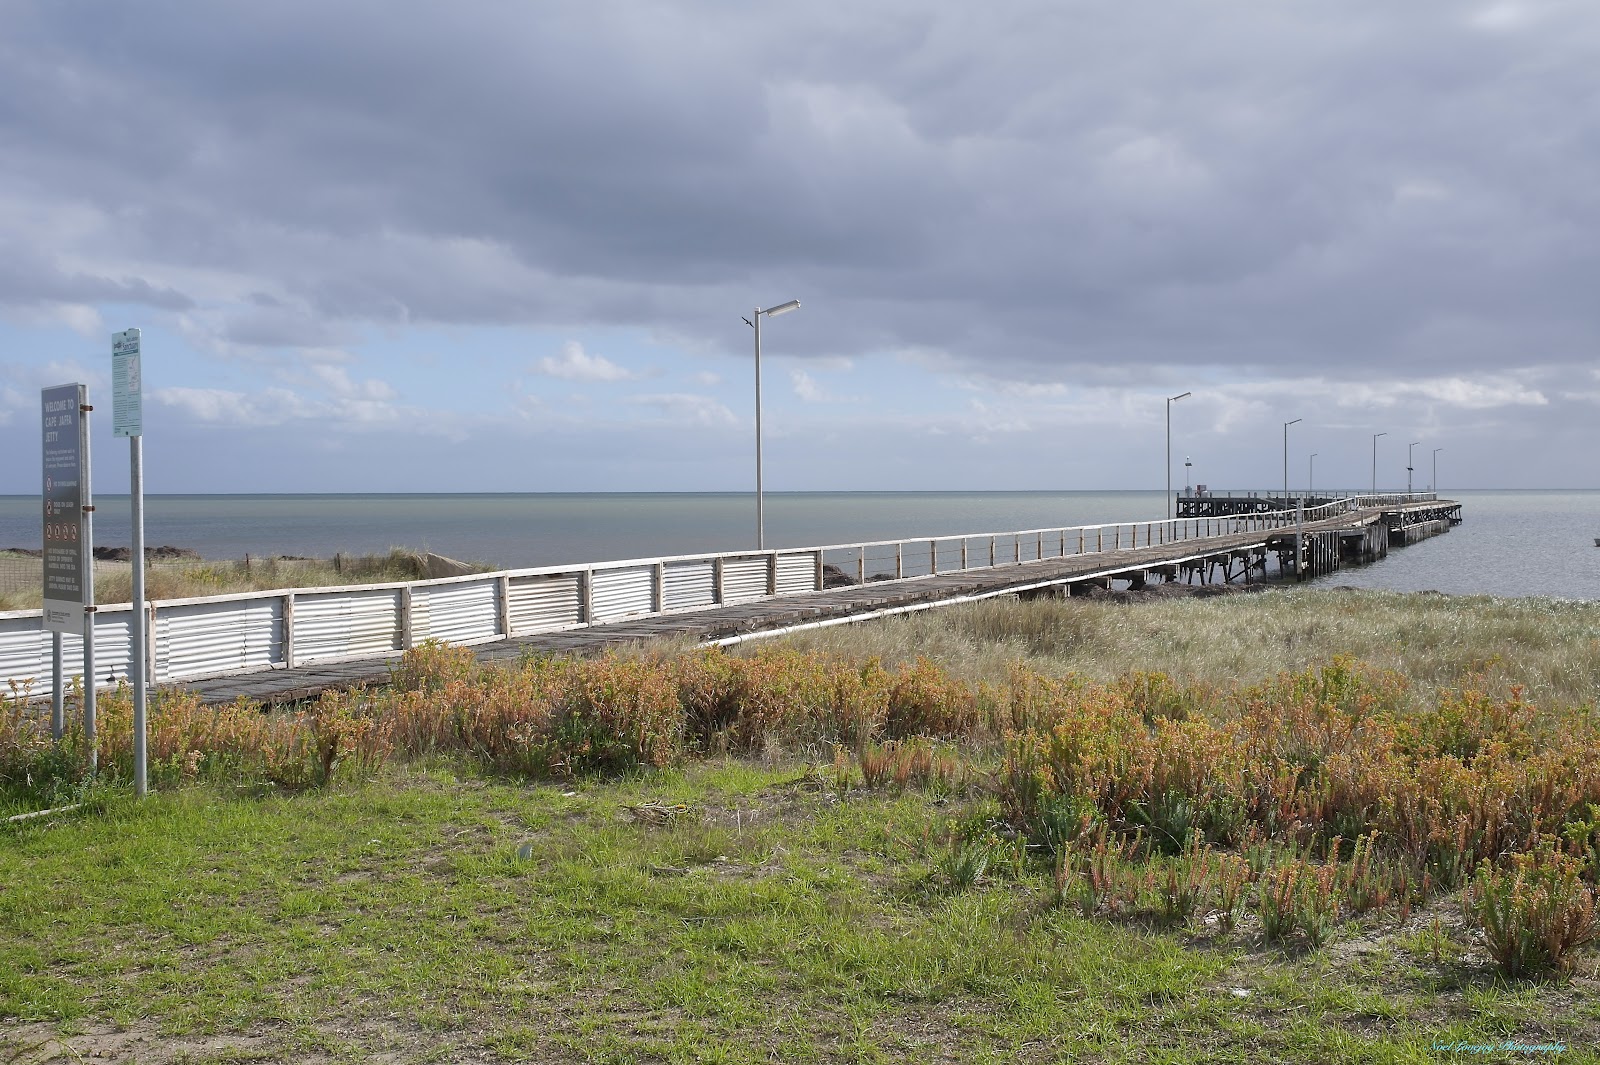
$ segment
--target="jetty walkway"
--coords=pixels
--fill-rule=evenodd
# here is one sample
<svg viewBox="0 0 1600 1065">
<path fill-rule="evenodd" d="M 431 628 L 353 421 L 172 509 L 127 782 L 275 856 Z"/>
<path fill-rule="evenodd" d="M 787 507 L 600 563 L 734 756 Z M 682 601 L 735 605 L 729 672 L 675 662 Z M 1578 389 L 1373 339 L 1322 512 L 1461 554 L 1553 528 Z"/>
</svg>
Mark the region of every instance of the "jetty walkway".
<svg viewBox="0 0 1600 1065">
<path fill-rule="evenodd" d="M 539 653 L 594 653 L 620 645 L 664 638 L 725 645 L 809 627 L 843 624 L 999 596 L 1069 596 L 1120 583 L 1133 590 L 1164 582 L 1229 585 L 1277 576 L 1300 579 L 1385 555 L 1389 547 L 1445 531 L 1460 520 L 1460 504 L 1431 496 L 1397 495 L 1331 500 L 1310 508 L 1120 524 L 645 560 L 508 572 L 401 584 L 273 591 L 152 604 L 152 682 L 197 691 L 206 702 L 303 700 L 330 689 L 384 682 L 397 655 L 428 638 L 474 645 L 480 661 L 504 661 Z M 49 646 L 34 611 L 31 660 L 25 658 L 29 612 L 0 615 L 0 685 L 25 678 L 34 696 L 43 695 L 39 651 Z M 132 658 L 125 643 L 118 654 L 115 608 L 101 607 L 97 622 L 101 684 L 116 680 Z"/>
</svg>

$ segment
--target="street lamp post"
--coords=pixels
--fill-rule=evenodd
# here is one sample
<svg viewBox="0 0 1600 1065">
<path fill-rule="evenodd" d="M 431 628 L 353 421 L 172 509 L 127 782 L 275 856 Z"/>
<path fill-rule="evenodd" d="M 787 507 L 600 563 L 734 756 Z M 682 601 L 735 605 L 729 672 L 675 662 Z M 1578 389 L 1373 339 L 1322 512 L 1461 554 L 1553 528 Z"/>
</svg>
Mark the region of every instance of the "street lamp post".
<svg viewBox="0 0 1600 1065">
<path fill-rule="evenodd" d="M 1170 415 L 1172 403 L 1190 396 L 1192 392 L 1186 392 L 1180 395 L 1166 398 L 1166 495 L 1168 507 L 1168 518 L 1174 517 L 1174 508 L 1171 489 L 1171 426 Z"/>
<path fill-rule="evenodd" d="M 764 550 L 764 525 L 762 463 L 762 408 L 761 385 L 761 322 L 763 317 L 774 317 L 800 308 L 799 300 L 793 300 L 767 309 L 755 308 L 753 319 L 743 319 L 754 329 L 755 357 L 755 416 L 756 438 L 756 508 L 757 514 L 758 550 Z"/>
<path fill-rule="evenodd" d="M 1283 488 L 1286 506 L 1289 492 L 1288 485 L 1287 461 L 1288 450 L 1287 446 L 1289 426 L 1302 422 L 1301 418 L 1283 423 Z"/>
<path fill-rule="evenodd" d="M 1407 494 L 1410 495 L 1413 489 L 1413 449 L 1421 442 L 1412 442 L 1408 447 L 1408 463 L 1407 470 L 1408 474 L 1407 489 Z"/>
<path fill-rule="evenodd" d="M 1372 494 L 1376 497 L 1376 468 L 1377 442 L 1378 438 L 1384 435 L 1388 435 L 1387 431 L 1374 434 L 1372 440 L 1373 446 L 1372 469 Z"/>
<path fill-rule="evenodd" d="M 1314 497 L 1314 461 L 1319 453 L 1311 453 L 1308 462 L 1308 486 L 1307 493 L 1308 497 Z"/>
<path fill-rule="evenodd" d="M 1443 448 L 1433 448 L 1432 455 L 1432 477 L 1430 486 L 1431 492 L 1437 493 L 1437 455 Z"/>
</svg>

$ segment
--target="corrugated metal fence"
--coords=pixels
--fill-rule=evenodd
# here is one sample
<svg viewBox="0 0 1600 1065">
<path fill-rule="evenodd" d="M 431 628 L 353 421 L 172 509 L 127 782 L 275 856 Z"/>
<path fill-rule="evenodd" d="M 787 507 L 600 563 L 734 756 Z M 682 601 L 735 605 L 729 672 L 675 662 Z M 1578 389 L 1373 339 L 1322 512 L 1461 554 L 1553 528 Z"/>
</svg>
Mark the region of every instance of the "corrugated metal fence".
<svg viewBox="0 0 1600 1065">
<path fill-rule="evenodd" d="M 1275 528 L 1296 520 L 1293 511 L 1231 519 L 1184 519 L 890 541 L 764 552 L 740 552 L 531 569 L 390 584 L 253 592 L 150 603 L 150 681 L 158 683 L 336 660 L 394 655 L 427 639 L 472 644 L 642 616 L 707 608 L 873 580 L 906 579 L 923 575 Z M 0 696 L 15 688 L 37 697 L 50 694 L 51 635 L 42 628 L 40 610 L 0 612 Z M 97 684 L 107 685 L 127 676 L 131 661 L 129 604 L 100 606 L 95 615 Z M 65 676 L 82 675 L 81 639 L 63 639 Z M 1369 501 L 1353 498 L 1306 512 L 1312 521 L 1353 509 Z"/>
</svg>

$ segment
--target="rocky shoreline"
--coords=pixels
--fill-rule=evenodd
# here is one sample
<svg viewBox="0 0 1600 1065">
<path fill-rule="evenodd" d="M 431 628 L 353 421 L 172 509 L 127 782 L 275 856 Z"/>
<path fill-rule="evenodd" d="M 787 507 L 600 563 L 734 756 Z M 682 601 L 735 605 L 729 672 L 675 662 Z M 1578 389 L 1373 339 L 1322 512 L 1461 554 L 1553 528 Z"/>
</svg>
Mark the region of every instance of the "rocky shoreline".
<svg viewBox="0 0 1600 1065">
<path fill-rule="evenodd" d="M 147 561 L 199 560 L 201 556 L 195 551 L 170 545 L 144 548 Z M 95 561 L 130 562 L 132 557 L 131 548 L 126 546 L 114 547 L 98 546 L 94 548 Z M 42 558 L 43 553 L 41 549 L 14 547 L 0 549 L 0 554 L 10 554 L 33 558 Z"/>
</svg>

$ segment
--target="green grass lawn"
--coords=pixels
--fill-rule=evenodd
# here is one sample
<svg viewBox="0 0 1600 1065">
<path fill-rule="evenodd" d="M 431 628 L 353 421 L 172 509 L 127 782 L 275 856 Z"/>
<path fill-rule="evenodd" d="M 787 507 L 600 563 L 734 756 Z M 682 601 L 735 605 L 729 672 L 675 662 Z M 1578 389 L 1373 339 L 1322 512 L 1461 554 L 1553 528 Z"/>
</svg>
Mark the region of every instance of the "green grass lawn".
<svg viewBox="0 0 1600 1065">
<path fill-rule="evenodd" d="M 0 829 L 0 1062 L 111 1061 L 1124 1061 L 1147 1062 L 1600 1060 L 1593 955 L 1582 956 L 1575 976 L 1540 983 L 1499 980 L 1447 901 L 1399 926 L 1394 915 L 1343 929 L 1316 952 L 1266 945 L 1248 920 L 1228 934 L 1202 920 L 1173 929 L 1094 918 L 1051 906 L 1052 884 L 1039 868 L 992 864 L 984 881 L 958 891 L 948 879 L 948 826 L 988 816 L 987 800 L 925 793 L 835 795 L 824 774 L 724 759 L 610 783 L 524 785 L 449 763 L 392 767 L 375 781 L 298 794 L 198 785 L 135 801 L 115 793 L 81 812 Z M 625 808 L 652 801 L 683 810 L 641 822 Z M 1505 1048 L 1506 1042 L 1565 1045 L 1563 1054 Z"/>
</svg>

